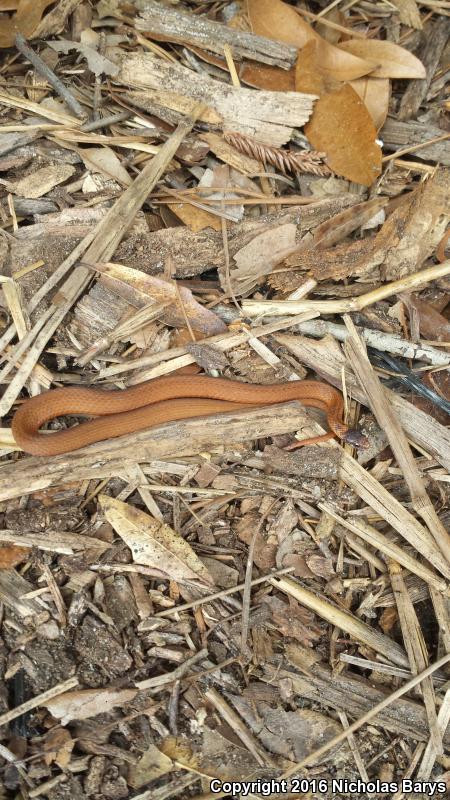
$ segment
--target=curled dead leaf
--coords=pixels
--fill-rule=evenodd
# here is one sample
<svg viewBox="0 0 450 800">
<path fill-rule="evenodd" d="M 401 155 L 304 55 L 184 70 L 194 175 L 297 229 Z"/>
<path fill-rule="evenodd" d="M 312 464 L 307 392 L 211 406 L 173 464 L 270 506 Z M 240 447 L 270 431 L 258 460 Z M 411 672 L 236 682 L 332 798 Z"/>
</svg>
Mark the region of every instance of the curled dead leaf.
<svg viewBox="0 0 450 800">
<path fill-rule="evenodd" d="M 312 118 L 305 127 L 305 132 L 312 146 L 316 149 L 326 153 L 328 165 L 336 174 L 366 186 L 370 186 L 381 172 L 381 148 L 376 142 L 376 131 L 371 117 L 366 107 L 355 91 L 348 83 L 338 90 L 324 94 L 316 103 Z"/>
<path fill-rule="evenodd" d="M 371 77 L 399 79 L 422 79 L 426 77 L 426 69 L 420 60 L 406 49 L 392 42 L 376 39 L 353 39 L 339 44 L 339 49 L 354 56 L 367 58 L 378 65 L 371 73 Z"/>
<path fill-rule="evenodd" d="M 44 705 L 55 719 L 59 719 L 62 725 L 66 725 L 73 720 L 81 720 L 97 716 L 102 713 L 107 713 L 117 706 L 121 706 L 133 699 L 137 693 L 137 689 L 125 689 L 119 690 L 97 689 L 76 690 L 63 693 L 47 701 Z"/>
<path fill-rule="evenodd" d="M 151 276 L 139 270 L 119 264 L 109 262 L 104 264 L 96 264 L 95 269 L 102 274 L 101 281 L 112 291 L 125 299 L 137 308 L 142 308 L 152 300 L 161 305 L 160 318 L 167 324 L 176 327 L 186 327 L 186 317 L 193 329 L 210 336 L 225 332 L 226 324 L 213 312 L 197 302 L 188 288 L 177 285 L 175 281 L 168 281 L 156 276 Z"/>
<path fill-rule="evenodd" d="M 338 80 L 351 80 L 370 73 L 376 64 L 359 55 L 354 55 L 350 52 L 346 53 L 346 58 L 342 57 L 343 50 L 331 44 L 316 33 L 308 23 L 299 16 L 293 7 L 279 0 L 247 0 L 247 10 L 253 33 L 302 48 L 311 40 L 316 40 L 318 44 L 318 51 L 323 69 L 328 71 Z"/>
<path fill-rule="evenodd" d="M 179 203 L 170 205 L 171 211 L 188 227 L 195 233 L 209 227 L 217 231 L 221 230 L 221 219 L 207 210 L 197 207 L 190 203 Z"/>
</svg>

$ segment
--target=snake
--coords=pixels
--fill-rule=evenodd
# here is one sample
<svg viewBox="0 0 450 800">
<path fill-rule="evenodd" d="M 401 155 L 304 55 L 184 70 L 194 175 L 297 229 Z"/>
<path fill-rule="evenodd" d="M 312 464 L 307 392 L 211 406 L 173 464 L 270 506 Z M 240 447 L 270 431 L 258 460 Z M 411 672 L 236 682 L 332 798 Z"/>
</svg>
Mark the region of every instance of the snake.
<svg viewBox="0 0 450 800">
<path fill-rule="evenodd" d="M 40 456 L 53 456 L 71 452 L 90 444 L 148 429 L 173 421 L 213 415 L 220 413 L 271 405 L 297 400 L 304 405 L 320 409 L 326 413 L 329 429 L 327 433 L 294 443 L 290 448 L 307 444 L 312 444 L 336 437 L 355 446 L 367 447 L 366 437 L 358 431 L 352 430 L 343 422 L 344 402 L 341 393 L 330 385 L 319 381 L 299 380 L 267 385 L 245 383 L 224 378 L 174 375 L 156 378 L 121 390 L 106 390 L 79 386 L 53 389 L 27 399 L 19 406 L 12 420 L 12 430 L 15 441 L 21 449 L 30 454 Z M 65 414 L 92 418 L 66 429 L 49 433 L 40 431 L 41 426 Z"/>
</svg>

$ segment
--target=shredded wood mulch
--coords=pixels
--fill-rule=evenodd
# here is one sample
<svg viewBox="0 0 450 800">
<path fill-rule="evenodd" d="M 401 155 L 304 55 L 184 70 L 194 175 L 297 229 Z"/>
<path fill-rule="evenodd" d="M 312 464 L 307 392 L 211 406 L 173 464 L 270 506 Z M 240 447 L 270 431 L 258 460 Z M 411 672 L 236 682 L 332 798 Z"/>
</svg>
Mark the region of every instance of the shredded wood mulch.
<svg viewBox="0 0 450 800">
<path fill-rule="evenodd" d="M 234 2 L 122 0 L 0 0 L 0 381 L 1 385 L 0 550 L 0 800 L 202 800 L 220 797 L 406 798 L 450 796 L 450 248 L 449 3 L 420 0 L 340 3 L 261 0 Z M 11 417 L 27 398 L 58 387 L 124 389 L 159 376 L 200 374 L 263 385 L 306 379 L 324 381 L 343 392 L 346 422 L 366 435 L 370 446 L 357 450 L 334 439 L 292 450 L 292 445 L 326 432 L 325 414 L 294 402 L 172 422 L 53 457 L 23 454 L 11 433 Z M 79 423 L 74 415 L 50 421 L 47 435 Z"/>
</svg>

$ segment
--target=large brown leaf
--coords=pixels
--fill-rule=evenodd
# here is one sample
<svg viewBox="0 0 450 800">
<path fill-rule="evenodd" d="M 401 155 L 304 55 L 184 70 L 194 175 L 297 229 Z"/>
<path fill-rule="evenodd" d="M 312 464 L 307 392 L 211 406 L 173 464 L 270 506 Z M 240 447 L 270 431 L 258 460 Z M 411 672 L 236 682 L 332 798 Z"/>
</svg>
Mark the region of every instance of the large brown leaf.
<svg viewBox="0 0 450 800">
<path fill-rule="evenodd" d="M 363 77 L 350 82 L 351 85 L 366 106 L 378 131 L 384 124 L 388 113 L 391 88 L 389 78 L 376 78 L 371 76 L 367 77 Z"/>
<path fill-rule="evenodd" d="M 377 63 L 376 69 L 371 73 L 371 77 L 399 79 L 422 79 L 426 77 L 425 68 L 420 60 L 407 50 L 391 42 L 377 39 L 352 39 L 339 44 L 339 48 L 348 54 L 367 59 Z"/>
<path fill-rule="evenodd" d="M 345 84 L 340 89 L 324 94 L 316 103 L 312 119 L 305 127 L 305 132 L 313 148 L 326 153 L 329 166 L 336 174 L 363 185 L 370 186 L 381 172 L 381 148 L 376 142 L 376 130 L 368 110 L 355 91 L 349 84 Z"/>
<path fill-rule="evenodd" d="M 316 40 L 318 44 L 318 50 L 323 69 L 329 72 L 338 80 L 351 80 L 370 73 L 378 63 L 348 52 L 343 58 L 343 50 L 329 43 L 316 33 L 309 24 L 300 17 L 292 6 L 288 5 L 280 0 L 247 0 L 247 10 L 253 33 L 302 48 L 311 40 Z"/>
<path fill-rule="evenodd" d="M 257 62 L 247 62 L 240 67 L 239 77 L 242 82 L 256 88 L 272 91 L 295 91 L 295 67 L 288 70 L 284 70 L 278 67 L 258 64 Z"/>
<path fill-rule="evenodd" d="M 15 37 L 18 32 L 22 33 L 25 38 L 30 38 L 38 26 L 45 10 L 54 0 L 20 0 L 17 6 L 17 12 L 9 19 L 2 19 L 0 23 L 0 48 L 7 48 L 13 46 L 15 41 Z M 15 7 L 14 3 L 8 4 L 9 8 Z"/>
</svg>

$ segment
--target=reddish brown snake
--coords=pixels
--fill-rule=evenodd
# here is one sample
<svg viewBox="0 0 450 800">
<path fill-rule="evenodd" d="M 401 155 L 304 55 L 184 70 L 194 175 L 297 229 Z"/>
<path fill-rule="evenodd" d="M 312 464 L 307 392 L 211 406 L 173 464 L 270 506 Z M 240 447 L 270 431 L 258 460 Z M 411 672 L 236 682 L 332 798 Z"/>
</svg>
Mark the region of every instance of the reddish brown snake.
<svg viewBox="0 0 450 800">
<path fill-rule="evenodd" d="M 165 422 L 208 415 L 239 409 L 298 400 L 304 405 L 318 408 L 326 412 L 330 433 L 300 442 L 310 444 L 336 436 L 358 446 L 366 446 L 365 437 L 356 431 L 351 431 L 343 421 L 343 397 L 337 390 L 325 383 L 310 381 L 295 381 L 282 384 L 264 385 L 249 384 L 204 376 L 177 376 L 173 375 L 145 382 L 124 390 L 105 391 L 87 388 L 67 388 L 52 390 L 27 400 L 19 407 L 12 421 L 12 431 L 17 444 L 27 453 L 50 456 L 70 452 L 89 444 L 154 427 Z M 97 417 L 79 425 L 47 435 L 39 432 L 39 428 L 48 421 L 63 415 L 79 415 Z"/>
</svg>

